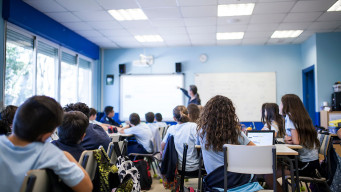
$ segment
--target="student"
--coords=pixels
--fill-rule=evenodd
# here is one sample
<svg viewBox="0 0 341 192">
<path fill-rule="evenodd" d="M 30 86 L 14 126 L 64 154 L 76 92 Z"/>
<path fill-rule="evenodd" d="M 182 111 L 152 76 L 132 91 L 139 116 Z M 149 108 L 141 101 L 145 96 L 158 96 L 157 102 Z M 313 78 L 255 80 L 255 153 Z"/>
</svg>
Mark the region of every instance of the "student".
<svg viewBox="0 0 341 192">
<path fill-rule="evenodd" d="M 97 149 L 101 146 L 103 146 L 106 151 L 111 140 L 110 138 L 103 128 L 97 125 L 90 123 L 86 130 L 86 134 L 81 144 L 82 147 L 87 150 L 92 150 Z M 84 103 L 79 102 L 74 104 L 69 104 L 64 107 L 64 111 L 66 112 L 73 111 L 79 111 L 83 113 L 87 116 L 89 122 L 89 114 L 90 110 L 88 106 Z"/>
<path fill-rule="evenodd" d="M 189 122 L 189 118 L 187 108 L 184 106 L 180 105 L 173 108 L 173 117 L 177 124 L 172 126 L 168 128 L 167 132 L 161 144 L 162 150 L 163 152 L 169 135 L 174 135 L 174 140 L 175 148 L 178 155 L 178 170 L 181 175 L 183 170 L 181 170 L 182 166 L 183 152 L 183 144 L 186 143 L 188 144 L 187 158 L 186 167 L 186 176 L 197 176 L 198 174 L 199 160 L 197 152 L 195 145 L 197 140 L 197 136 L 196 131 L 197 124 Z"/>
<path fill-rule="evenodd" d="M 89 117 L 89 122 L 93 124 L 95 124 L 101 126 L 106 132 L 111 125 L 109 124 L 107 124 L 96 121 L 97 113 L 97 112 L 94 108 L 90 108 Z"/>
<path fill-rule="evenodd" d="M 261 121 L 264 125 L 266 123 L 265 120 L 265 107 L 267 103 L 263 103 L 261 109 Z"/>
<path fill-rule="evenodd" d="M 188 105 L 187 108 L 189 114 L 190 122 L 196 122 L 198 120 L 200 113 L 200 109 L 197 104 L 192 103 Z"/>
<path fill-rule="evenodd" d="M 152 133 L 153 139 L 153 152 L 160 152 L 161 150 L 161 139 L 160 135 L 159 126 L 157 124 L 153 123 L 154 121 L 155 116 L 153 112 L 149 112 L 145 114 L 145 117 L 147 124 L 149 127 Z"/>
<path fill-rule="evenodd" d="M 13 122 L 13 132 L 8 138 L 4 135 L 0 136 L 0 185 L 1 191 L 11 192 L 15 192 L 19 191 L 25 176 L 28 171 L 34 169 L 41 169 L 48 168 L 53 170 L 55 174 L 61 178 L 65 184 L 69 186 L 75 191 L 92 191 L 93 186 L 88 174 L 86 172 L 68 152 L 63 152 L 51 143 L 45 141 L 62 122 L 63 116 L 63 111 L 60 105 L 54 99 L 44 96 L 33 96 L 24 102 L 18 109 Z"/>
<path fill-rule="evenodd" d="M 274 130 L 275 132 L 275 136 L 281 138 L 283 138 L 285 134 L 285 131 L 283 125 L 283 121 L 282 117 L 279 113 L 279 108 L 277 104 L 275 103 L 268 103 L 265 105 L 264 112 L 264 117 L 265 121 L 264 126 L 262 129 L 263 130 Z"/>
<path fill-rule="evenodd" d="M 178 89 L 180 89 L 185 95 L 186 96 L 189 98 L 188 105 L 192 103 L 199 105 L 201 105 L 201 102 L 199 94 L 197 92 L 197 87 L 194 85 L 190 85 L 189 90 L 188 92 L 186 89 L 185 89 L 178 87 Z"/>
<path fill-rule="evenodd" d="M 303 176 L 315 177 L 316 170 L 320 170 L 320 166 L 318 156 L 318 150 L 320 146 L 319 141 L 317 137 L 317 133 L 311 119 L 302 102 L 298 96 L 293 94 L 287 94 L 282 97 L 281 102 L 279 109 L 281 114 L 285 117 L 285 131 L 286 129 L 285 143 L 299 145 L 303 146 L 303 149 L 298 150 L 299 154 L 299 174 Z"/>
<path fill-rule="evenodd" d="M 155 116 L 155 120 L 156 122 L 154 123 L 158 125 L 158 127 L 162 127 L 166 128 L 167 126 L 168 125 L 164 122 L 162 122 L 162 114 L 160 113 L 156 113 Z"/>
<path fill-rule="evenodd" d="M 12 125 L 15 113 L 18 108 L 17 106 L 12 105 L 8 105 L 2 112 L 1 110 L 0 130 L 0 134 L 6 134 L 6 135 L 12 132 Z"/>
<path fill-rule="evenodd" d="M 52 141 L 53 144 L 57 146 L 61 150 L 69 152 L 76 160 L 77 161 L 79 161 L 81 155 L 84 150 L 85 150 L 80 144 L 83 139 L 85 135 L 86 130 L 89 124 L 87 116 L 81 112 L 77 111 L 70 111 L 72 112 L 68 112 L 64 113 L 64 116 L 62 124 L 58 127 L 58 133 L 59 139 L 57 140 Z"/>
<path fill-rule="evenodd" d="M 122 128 L 118 128 L 118 132 L 122 133 L 123 134 L 132 134 L 135 136 L 137 143 L 129 141 L 128 144 L 128 154 L 131 153 L 140 153 L 145 154 L 152 153 L 153 151 L 152 138 L 153 140 L 152 132 L 149 127 L 145 124 L 141 124 L 139 115 L 136 113 L 132 113 L 129 117 L 129 121 L 128 126 Z"/>
<path fill-rule="evenodd" d="M 111 118 L 114 117 L 115 113 L 112 106 L 106 106 L 104 110 L 105 114 L 106 115 L 102 117 L 100 121 L 101 123 L 113 125 L 113 126 L 120 127 L 120 124 L 116 122 L 116 121 Z"/>
</svg>

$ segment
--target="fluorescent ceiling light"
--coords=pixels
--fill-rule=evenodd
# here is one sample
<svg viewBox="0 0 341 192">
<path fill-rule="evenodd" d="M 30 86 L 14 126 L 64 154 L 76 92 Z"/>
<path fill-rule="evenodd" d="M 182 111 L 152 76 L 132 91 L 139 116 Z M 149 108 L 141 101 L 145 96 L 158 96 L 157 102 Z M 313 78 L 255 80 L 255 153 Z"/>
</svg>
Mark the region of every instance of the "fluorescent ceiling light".
<svg viewBox="0 0 341 192">
<path fill-rule="evenodd" d="M 115 19 L 119 21 L 132 20 L 145 20 L 149 19 L 147 17 L 141 9 L 121 9 L 119 10 L 108 10 L 109 14 L 111 14 Z"/>
<path fill-rule="evenodd" d="M 141 36 L 139 35 L 134 37 L 140 42 L 163 42 L 163 38 L 162 40 L 161 36 L 157 35 L 143 35 Z"/>
<path fill-rule="evenodd" d="M 219 40 L 226 40 L 239 39 L 243 39 L 244 33 L 245 32 L 230 32 L 226 33 L 217 33 L 216 35 L 216 39 Z"/>
<path fill-rule="evenodd" d="M 234 4 L 222 5 L 218 5 L 218 17 L 227 16 L 234 16 L 247 15 L 251 15 L 253 11 L 255 4 L 253 3 L 250 3 L 246 4 Z"/>
<path fill-rule="evenodd" d="M 285 30 L 281 31 L 276 31 L 272 34 L 271 38 L 294 38 L 299 36 L 303 31 L 304 30 Z"/>
<path fill-rule="evenodd" d="M 330 7 L 327 11 L 329 12 L 334 11 L 341 11 L 341 0 L 337 0 L 339 1 L 335 2 L 335 4 Z"/>
</svg>

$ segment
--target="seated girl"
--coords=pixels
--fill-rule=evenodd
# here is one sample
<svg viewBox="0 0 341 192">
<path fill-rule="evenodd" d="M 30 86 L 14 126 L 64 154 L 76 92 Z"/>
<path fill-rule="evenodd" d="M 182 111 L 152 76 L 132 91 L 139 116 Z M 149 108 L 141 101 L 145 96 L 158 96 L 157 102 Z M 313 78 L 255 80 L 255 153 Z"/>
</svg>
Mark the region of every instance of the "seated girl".
<svg viewBox="0 0 341 192">
<path fill-rule="evenodd" d="M 264 128 L 263 126 L 262 130 L 274 130 L 275 132 L 275 136 L 278 137 L 283 138 L 285 134 L 284 128 L 283 125 L 283 120 L 280 114 L 279 113 L 279 108 L 277 104 L 275 103 L 268 103 L 265 105 L 264 112 Z"/>
</svg>

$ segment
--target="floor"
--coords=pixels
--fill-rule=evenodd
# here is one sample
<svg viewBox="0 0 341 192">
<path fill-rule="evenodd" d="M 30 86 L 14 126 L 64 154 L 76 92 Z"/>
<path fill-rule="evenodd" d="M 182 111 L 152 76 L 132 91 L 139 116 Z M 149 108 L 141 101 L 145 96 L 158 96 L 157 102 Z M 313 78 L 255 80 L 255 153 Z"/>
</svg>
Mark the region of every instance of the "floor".
<svg viewBox="0 0 341 192">
<path fill-rule="evenodd" d="M 153 178 L 152 188 L 147 192 L 161 192 L 165 191 L 164 192 L 170 191 L 172 190 L 168 190 L 164 188 L 162 183 L 161 183 L 159 179 L 155 178 Z M 193 178 L 195 179 L 189 179 L 186 183 L 185 181 L 185 186 L 188 187 L 192 187 L 196 189 L 198 184 L 197 185 L 198 179 Z"/>
</svg>

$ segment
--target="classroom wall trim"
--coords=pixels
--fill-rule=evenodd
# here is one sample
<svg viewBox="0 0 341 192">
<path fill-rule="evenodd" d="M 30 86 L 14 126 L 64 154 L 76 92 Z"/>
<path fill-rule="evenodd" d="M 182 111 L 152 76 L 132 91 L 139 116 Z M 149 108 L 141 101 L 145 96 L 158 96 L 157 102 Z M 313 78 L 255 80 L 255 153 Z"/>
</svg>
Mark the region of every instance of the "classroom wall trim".
<svg viewBox="0 0 341 192">
<path fill-rule="evenodd" d="M 99 46 L 98 46 L 85 38 L 81 36 L 64 26 L 42 13 L 20 0 L 3 0 L 2 9 L 2 15 L 3 19 L 8 21 L 35 34 L 36 34 L 53 42 L 74 51 L 91 58 L 95 60 L 99 60 Z"/>
</svg>

